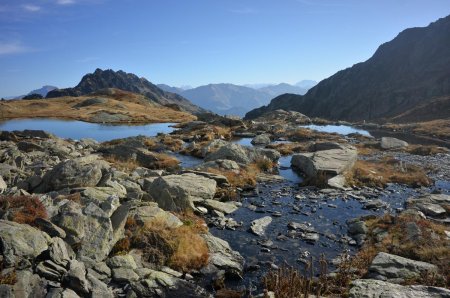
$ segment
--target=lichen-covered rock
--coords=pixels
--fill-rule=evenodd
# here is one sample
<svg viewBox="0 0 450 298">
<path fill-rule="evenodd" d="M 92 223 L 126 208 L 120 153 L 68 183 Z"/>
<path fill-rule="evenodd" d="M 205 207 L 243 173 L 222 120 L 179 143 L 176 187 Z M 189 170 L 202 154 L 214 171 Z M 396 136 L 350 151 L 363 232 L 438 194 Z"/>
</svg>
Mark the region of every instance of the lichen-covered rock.
<svg viewBox="0 0 450 298">
<path fill-rule="evenodd" d="M 353 147 L 349 146 L 344 149 L 334 149 L 319 151 L 312 153 L 302 153 L 293 155 L 291 162 L 292 166 L 303 172 L 307 178 L 314 178 L 323 173 L 327 175 L 336 176 L 352 168 L 357 159 L 357 150 Z"/>
<path fill-rule="evenodd" d="M 148 192 L 162 209 L 169 211 L 179 211 L 188 209 L 192 207 L 191 198 L 204 199 L 212 199 L 215 194 L 217 184 L 215 180 L 189 173 L 179 175 L 171 175 L 159 177 L 151 183 L 147 189 Z"/>
<path fill-rule="evenodd" d="M 271 143 L 270 135 L 266 134 L 260 134 L 262 135 L 258 135 L 252 139 L 251 143 L 254 145 L 266 145 Z"/>
<path fill-rule="evenodd" d="M 390 149 L 400 149 L 404 148 L 408 146 L 408 143 L 404 141 L 400 140 L 396 138 L 390 137 L 382 137 L 381 142 L 381 148 L 389 150 Z"/>
<path fill-rule="evenodd" d="M 4 261 L 7 265 L 12 266 L 17 262 L 23 259 L 33 259 L 39 255 L 44 251 L 47 250 L 50 238 L 47 234 L 28 225 L 4 220 L 0 220 L 0 245 L 2 254 L 4 257 Z"/>
<path fill-rule="evenodd" d="M 251 223 L 250 227 L 250 231 L 254 234 L 258 236 L 260 236 L 264 235 L 265 231 L 265 230 L 272 221 L 272 217 L 268 216 L 266 216 L 261 218 L 253 220 Z"/>
<path fill-rule="evenodd" d="M 243 271 L 244 259 L 238 252 L 232 250 L 227 242 L 208 233 L 201 235 L 206 242 L 209 250 L 209 265 L 206 267 L 212 267 L 216 268 L 220 270 L 225 270 L 225 272 L 239 276 L 242 276 Z M 210 268 L 205 267 L 204 270 L 208 271 Z"/>
<path fill-rule="evenodd" d="M 230 143 L 227 144 L 221 147 L 216 151 L 209 154 L 205 156 L 205 162 L 217 160 L 221 160 L 225 159 L 232 160 L 238 163 L 247 164 L 249 164 L 251 161 L 247 154 L 246 148 L 238 144 Z"/>
<path fill-rule="evenodd" d="M 349 293 L 349 298 L 373 298 L 377 297 L 390 298 L 439 298 L 450 297 L 450 290 L 443 288 L 423 286 L 421 285 L 405 286 L 372 279 L 360 279 L 352 281 Z"/>
<path fill-rule="evenodd" d="M 183 224 L 176 216 L 169 212 L 163 210 L 163 209 L 159 208 L 157 203 L 153 202 L 138 202 L 133 205 L 130 210 L 129 216 L 135 219 L 137 223 L 142 225 L 146 222 L 156 220 L 159 222 L 163 222 L 165 226 L 173 228 L 177 228 Z"/>
<path fill-rule="evenodd" d="M 71 188 L 95 186 L 99 183 L 102 177 L 102 170 L 110 167 L 107 162 L 100 160 L 95 155 L 91 155 L 70 160 L 64 161 L 55 166 L 52 170 L 48 172 L 44 175 L 42 183 L 33 192 L 42 193 L 54 190 L 58 190 L 66 188 Z"/>
<path fill-rule="evenodd" d="M 420 277 L 421 273 L 430 272 L 437 272 L 437 266 L 426 262 L 417 261 L 386 253 L 380 251 L 373 260 L 369 268 L 369 277 L 376 279 L 389 281 L 397 283 L 407 279 L 415 278 Z"/>
<path fill-rule="evenodd" d="M 200 203 L 202 205 L 210 209 L 215 210 L 222 212 L 226 214 L 230 214 L 236 211 L 239 208 L 232 202 L 222 202 L 215 200 L 208 199 Z"/>
</svg>

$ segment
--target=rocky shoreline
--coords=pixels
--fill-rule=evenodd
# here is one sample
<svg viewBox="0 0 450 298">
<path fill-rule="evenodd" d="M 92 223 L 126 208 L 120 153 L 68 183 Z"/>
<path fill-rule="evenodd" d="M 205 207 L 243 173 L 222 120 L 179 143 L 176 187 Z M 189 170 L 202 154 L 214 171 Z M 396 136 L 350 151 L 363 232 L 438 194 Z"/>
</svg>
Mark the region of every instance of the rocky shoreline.
<svg viewBox="0 0 450 298">
<path fill-rule="evenodd" d="M 262 296 L 272 295 L 278 291 L 267 287 L 260 281 L 267 272 L 277 270 L 286 259 L 291 266 L 307 264 L 313 254 L 315 264 L 323 252 L 335 261 L 328 267 L 336 271 L 328 276 L 327 282 L 332 284 L 334 276 L 339 274 L 342 253 L 358 254 L 369 244 L 376 248 L 364 274 L 356 274 L 348 293 L 349 297 L 379 297 L 390 291 L 390 297 L 449 297 L 448 281 L 441 281 L 442 267 L 431 262 L 419 261 L 396 254 L 397 244 L 387 247 L 383 240 L 392 236 L 399 220 L 387 221 L 386 217 L 399 218 L 406 227 L 406 235 L 418 242 L 431 233 L 438 243 L 448 243 L 448 229 L 431 231 L 427 222 L 447 226 L 450 212 L 449 151 L 430 156 L 420 156 L 401 151 L 407 144 L 398 145 L 395 140 L 383 140 L 393 148 L 379 149 L 367 156 L 359 154 L 363 145 L 372 146 L 373 140 L 310 132 L 298 129 L 298 115 L 282 114 L 285 125 L 280 125 L 280 116 L 252 123 L 219 119 L 186 123 L 169 135 L 161 134 L 154 138 L 134 137 L 101 143 L 87 139 L 77 140 L 61 139 L 42 131 L 0 132 L 0 244 L 1 252 L 0 297 L 221 297 Z M 358 161 L 372 159 L 383 160 L 384 155 L 394 156 L 398 162 L 419 165 L 426 161 L 431 164 L 428 176 L 441 183 L 414 188 L 390 182 L 382 187 L 365 186 L 348 184 L 348 173 L 358 166 Z M 305 179 L 302 187 L 278 175 L 278 161 L 287 149 L 293 150 L 292 167 L 302 171 Z M 181 168 L 173 152 L 201 157 L 199 165 L 189 169 Z M 247 147 L 231 142 L 232 137 L 254 136 L 253 147 Z M 423 277 L 425 273 L 434 275 L 433 283 Z M 270 146 L 275 140 L 283 140 L 275 149 Z M 414 281 L 425 286 L 409 286 Z M 325 296 L 337 295 L 330 292 Z"/>
</svg>

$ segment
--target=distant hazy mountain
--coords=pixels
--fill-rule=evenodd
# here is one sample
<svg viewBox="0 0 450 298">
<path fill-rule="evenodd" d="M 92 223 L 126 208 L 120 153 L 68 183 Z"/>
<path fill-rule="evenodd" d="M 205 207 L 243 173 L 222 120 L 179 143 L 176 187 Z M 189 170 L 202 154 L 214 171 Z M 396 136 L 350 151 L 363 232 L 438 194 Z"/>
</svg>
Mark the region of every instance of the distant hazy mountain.
<svg viewBox="0 0 450 298">
<path fill-rule="evenodd" d="M 231 114 L 243 116 L 248 111 L 254 108 L 268 103 L 273 96 L 269 94 L 247 87 L 230 84 L 211 84 L 183 91 L 179 94 L 193 102 L 195 104 L 203 108 L 222 115 Z"/>
<path fill-rule="evenodd" d="M 174 87 L 164 84 L 157 84 L 156 86 L 163 90 L 167 92 L 170 92 L 179 94 L 185 90 L 186 89 L 184 89 L 180 87 Z"/>
<path fill-rule="evenodd" d="M 41 88 L 30 91 L 27 95 L 35 94 L 39 94 L 45 97 L 47 96 L 48 92 L 52 91 L 59 88 L 56 88 L 58 87 L 47 85 L 46 85 Z"/>
<path fill-rule="evenodd" d="M 199 106 L 206 109 L 222 115 L 236 115 L 243 116 L 247 112 L 262 105 L 268 104 L 271 99 L 281 94 L 288 93 L 302 94 L 306 93 L 307 89 L 296 86 L 283 83 L 277 85 L 263 84 L 256 84 L 261 88 L 251 87 L 223 83 L 221 84 L 210 84 L 187 90 L 182 90 L 181 88 L 173 87 L 163 84 L 158 85 L 161 89 L 179 94 Z"/>
<path fill-rule="evenodd" d="M 188 100 L 177 94 L 164 91 L 144 78 L 140 78 L 132 73 L 127 73 L 121 70 L 117 71 L 96 69 L 94 73 L 90 73 L 85 75 L 77 86 L 73 88 L 59 89 L 51 91 L 47 94 L 47 98 L 51 98 L 65 96 L 79 96 L 84 95 L 107 88 L 115 88 L 135 93 L 144 95 L 150 100 L 163 105 L 176 105 L 187 112 L 196 113 L 204 112 L 204 110 L 193 104 Z"/>
<path fill-rule="evenodd" d="M 259 108 L 247 113 L 246 118 L 250 119 L 255 118 L 266 112 L 281 109 L 298 111 L 311 117 L 320 117 L 333 120 L 362 121 L 413 121 L 423 119 L 424 115 L 436 119 L 444 117 L 450 117 L 450 110 L 434 112 L 440 108 L 448 107 L 450 97 L 450 15 L 422 28 L 414 28 L 406 29 L 391 41 L 381 45 L 370 59 L 338 72 L 332 76 L 320 82 L 303 96 L 290 94 L 281 95 L 273 99 L 268 106 Z M 421 107 L 420 111 L 416 108 Z"/>
<path fill-rule="evenodd" d="M 277 85 L 271 85 L 261 88 L 260 88 L 256 90 L 262 91 L 269 94 L 273 97 L 275 97 L 279 95 L 287 93 L 303 95 L 307 92 L 309 88 L 305 88 L 288 84 L 286 83 L 281 83 Z"/>
<path fill-rule="evenodd" d="M 301 88 L 309 89 L 315 86 L 316 84 L 317 86 L 317 81 L 311 80 L 303 80 L 301 81 L 296 83 L 295 86 L 297 86 Z"/>
<path fill-rule="evenodd" d="M 21 99 L 28 95 L 34 94 L 38 94 L 42 96 L 42 97 L 46 97 L 47 93 L 50 91 L 57 89 L 57 87 L 53 86 L 46 85 L 41 88 L 37 89 L 31 91 L 25 95 L 16 96 L 12 96 L 2 97 L 7 100 L 14 99 Z"/>
</svg>

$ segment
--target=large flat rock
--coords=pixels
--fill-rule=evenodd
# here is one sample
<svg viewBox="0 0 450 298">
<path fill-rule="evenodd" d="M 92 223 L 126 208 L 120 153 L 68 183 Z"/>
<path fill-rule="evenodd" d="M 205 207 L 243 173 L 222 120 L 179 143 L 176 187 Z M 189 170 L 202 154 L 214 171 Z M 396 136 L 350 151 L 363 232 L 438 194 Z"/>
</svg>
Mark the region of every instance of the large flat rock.
<svg viewBox="0 0 450 298">
<path fill-rule="evenodd" d="M 301 171 L 309 178 L 313 178 L 322 173 L 333 176 L 338 175 L 352 168 L 357 159 L 357 150 L 353 147 L 349 146 L 343 149 L 334 149 L 319 151 L 312 153 L 302 153 L 293 155 L 291 162 L 292 166 L 293 166 Z"/>
<path fill-rule="evenodd" d="M 427 298 L 450 297 L 450 290 L 443 288 L 425 286 L 419 285 L 409 286 L 405 286 L 372 279 L 361 279 L 352 281 L 352 286 L 349 293 L 349 298 L 373 298 L 377 297 L 390 298 Z"/>
</svg>

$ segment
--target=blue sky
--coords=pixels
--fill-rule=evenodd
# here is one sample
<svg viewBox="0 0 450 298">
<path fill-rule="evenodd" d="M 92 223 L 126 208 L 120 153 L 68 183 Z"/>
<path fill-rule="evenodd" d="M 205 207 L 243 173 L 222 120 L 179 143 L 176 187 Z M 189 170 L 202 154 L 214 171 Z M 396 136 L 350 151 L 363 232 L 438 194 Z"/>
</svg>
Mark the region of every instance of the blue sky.
<svg viewBox="0 0 450 298">
<path fill-rule="evenodd" d="M 92 72 L 98 67 L 131 72 L 144 77 L 155 83 L 164 83 L 176 86 L 225 82 L 237 84 L 279 82 L 294 83 L 303 79 L 321 80 L 342 69 L 369 58 L 380 44 L 394 38 L 401 30 L 411 27 L 424 26 L 450 13 L 450 0 L 219 0 L 4 0 L 0 0 L 0 96 L 20 95 L 46 84 L 55 85 L 62 88 L 76 85 L 85 73 Z"/>
</svg>

